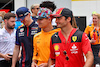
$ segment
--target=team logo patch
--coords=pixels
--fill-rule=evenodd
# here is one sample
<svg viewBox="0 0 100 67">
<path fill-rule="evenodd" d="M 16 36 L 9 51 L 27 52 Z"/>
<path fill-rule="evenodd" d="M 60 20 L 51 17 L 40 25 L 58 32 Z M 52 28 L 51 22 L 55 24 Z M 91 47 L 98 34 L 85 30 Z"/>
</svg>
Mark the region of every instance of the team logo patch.
<svg viewBox="0 0 100 67">
<path fill-rule="evenodd" d="M 60 52 L 55 52 L 55 55 L 58 56 L 60 55 Z"/>
<path fill-rule="evenodd" d="M 31 30 L 38 29 L 38 27 L 32 27 Z"/>
<path fill-rule="evenodd" d="M 23 15 L 24 14 L 20 14 L 19 17 L 22 17 Z"/>
<path fill-rule="evenodd" d="M 54 46 L 55 51 L 58 51 L 59 50 L 59 46 L 57 45 Z"/>
<path fill-rule="evenodd" d="M 23 32 L 24 30 L 24 28 L 20 29 L 20 32 Z"/>
<path fill-rule="evenodd" d="M 77 40 L 77 36 L 73 36 L 72 39 L 74 42 Z"/>
<path fill-rule="evenodd" d="M 70 50 L 72 54 L 77 54 L 78 53 L 78 49 L 76 45 L 74 43 Z"/>
</svg>

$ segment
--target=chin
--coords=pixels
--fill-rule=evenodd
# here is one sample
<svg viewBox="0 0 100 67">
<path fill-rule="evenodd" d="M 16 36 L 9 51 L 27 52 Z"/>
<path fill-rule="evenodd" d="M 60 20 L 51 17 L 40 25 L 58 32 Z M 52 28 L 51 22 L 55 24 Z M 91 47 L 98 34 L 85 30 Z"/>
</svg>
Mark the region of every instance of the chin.
<svg viewBox="0 0 100 67">
<path fill-rule="evenodd" d="M 61 26 L 56 26 L 59 28 L 61 28 Z"/>
<path fill-rule="evenodd" d="M 41 28 L 43 27 L 39 26 L 37 27 Z"/>
</svg>

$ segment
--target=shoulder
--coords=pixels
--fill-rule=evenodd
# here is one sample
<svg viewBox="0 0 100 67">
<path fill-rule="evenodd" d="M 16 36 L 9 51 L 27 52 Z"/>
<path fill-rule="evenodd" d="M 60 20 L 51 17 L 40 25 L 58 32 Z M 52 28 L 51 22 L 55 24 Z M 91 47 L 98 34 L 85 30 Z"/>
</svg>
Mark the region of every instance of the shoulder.
<svg viewBox="0 0 100 67">
<path fill-rule="evenodd" d="M 20 28 L 24 26 L 24 24 L 23 24 L 18 27 L 19 28 Z"/>
<path fill-rule="evenodd" d="M 3 29 L 0 29 L 0 35 L 2 35 L 4 31 Z"/>
<path fill-rule="evenodd" d="M 89 28 L 93 26 L 93 24 L 91 24 L 86 27 Z"/>
<path fill-rule="evenodd" d="M 57 32 L 61 30 L 60 28 L 55 28 L 57 29 L 53 29 L 53 31 Z"/>
<path fill-rule="evenodd" d="M 40 32 L 36 34 L 35 33 L 34 38 L 35 38 L 40 36 L 41 32 Z"/>
<path fill-rule="evenodd" d="M 18 27 L 16 31 L 19 32 L 20 31 L 24 31 L 25 26 L 20 26 L 22 27 Z"/>
<path fill-rule="evenodd" d="M 61 43 L 61 40 L 58 34 L 60 32 L 56 32 L 51 38 L 52 44 L 57 43 Z"/>
<path fill-rule="evenodd" d="M 75 35 L 78 36 L 83 34 L 83 32 L 79 30 L 75 30 L 77 31 L 72 35 L 75 36 Z"/>
<path fill-rule="evenodd" d="M 51 38 L 53 38 L 58 37 L 58 33 L 60 32 L 57 32 L 53 34 Z"/>
<path fill-rule="evenodd" d="M 17 28 L 19 29 L 24 28 L 25 27 L 22 23 L 22 25 Z"/>
<path fill-rule="evenodd" d="M 76 31 L 71 37 L 71 42 L 81 42 L 82 38 L 82 36 L 84 32 L 80 31 L 81 30 L 76 30 Z"/>
</svg>

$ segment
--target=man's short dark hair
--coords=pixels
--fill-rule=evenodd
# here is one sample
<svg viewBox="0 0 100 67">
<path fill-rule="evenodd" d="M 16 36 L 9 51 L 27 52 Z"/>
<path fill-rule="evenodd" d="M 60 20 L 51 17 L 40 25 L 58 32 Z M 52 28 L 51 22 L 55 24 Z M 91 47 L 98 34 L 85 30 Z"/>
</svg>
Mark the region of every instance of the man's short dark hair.
<svg viewBox="0 0 100 67">
<path fill-rule="evenodd" d="M 48 1 L 43 1 L 40 5 L 40 7 L 50 8 L 48 9 L 52 8 L 52 11 L 51 9 L 52 13 L 56 8 L 56 4 L 55 6 L 54 2 Z"/>
<path fill-rule="evenodd" d="M 4 20 L 7 19 L 7 20 L 11 18 L 12 17 L 16 18 L 15 17 L 17 16 L 13 13 L 9 13 L 11 12 L 7 13 L 4 15 Z"/>
</svg>

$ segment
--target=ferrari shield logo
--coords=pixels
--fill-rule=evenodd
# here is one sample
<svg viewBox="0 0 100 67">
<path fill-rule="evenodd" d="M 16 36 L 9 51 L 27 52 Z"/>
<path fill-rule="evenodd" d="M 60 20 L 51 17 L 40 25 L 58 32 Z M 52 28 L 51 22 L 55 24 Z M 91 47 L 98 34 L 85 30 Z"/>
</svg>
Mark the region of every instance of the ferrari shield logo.
<svg viewBox="0 0 100 67">
<path fill-rule="evenodd" d="M 74 42 L 77 40 L 77 36 L 73 36 L 72 39 Z"/>
</svg>

